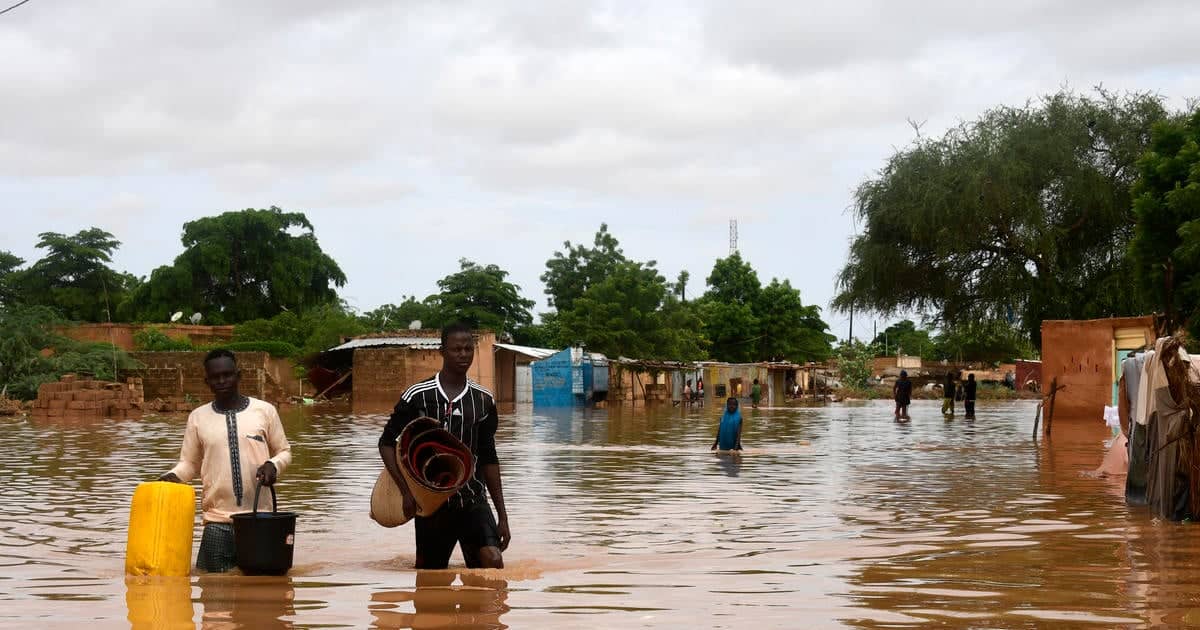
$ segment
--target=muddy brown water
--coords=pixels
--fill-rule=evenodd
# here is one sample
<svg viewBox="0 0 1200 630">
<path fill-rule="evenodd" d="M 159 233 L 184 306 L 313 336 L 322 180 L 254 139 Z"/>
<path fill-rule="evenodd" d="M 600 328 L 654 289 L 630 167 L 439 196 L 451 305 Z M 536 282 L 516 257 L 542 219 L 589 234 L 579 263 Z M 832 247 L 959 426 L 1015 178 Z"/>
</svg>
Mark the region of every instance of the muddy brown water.
<svg viewBox="0 0 1200 630">
<path fill-rule="evenodd" d="M 1086 476 L 1103 458 L 1103 423 L 1056 421 L 1052 443 L 1031 441 L 1032 403 L 980 403 L 977 420 L 942 420 L 937 402 L 916 402 L 910 424 L 896 425 L 883 402 L 746 411 L 745 454 L 738 459 L 708 453 L 719 409 L 620 408 L 547 414 L 522 408 L 504 416 L 498 438 L 514 539 L 502 571 L 467 572 L 456 551 L 451 572 L 415 573 L 411 525 L 388 531 L 368 520 L 367 502 L 379 465 L 375 443 L 385 418 L 323 409 L 292 409 L 283 414 L 295 457 L 279 488 L 281 508 L 299 512 L 295 568 L 287 578 L 253 578 L 233 575 L 127 582 L 122 572 L 129 501 L 135 485 L 168 469 L 178 454 L 184 417 L 94 422 L 0 418 L 0 626 L 18 628 L 436 628 L 610 628 L 1032 627 L 1124 627 L 1200 623 L 1200 528 L 1153 521 L 1145 510 L 1124 506 L 1120 481 Z"/>
</svg>

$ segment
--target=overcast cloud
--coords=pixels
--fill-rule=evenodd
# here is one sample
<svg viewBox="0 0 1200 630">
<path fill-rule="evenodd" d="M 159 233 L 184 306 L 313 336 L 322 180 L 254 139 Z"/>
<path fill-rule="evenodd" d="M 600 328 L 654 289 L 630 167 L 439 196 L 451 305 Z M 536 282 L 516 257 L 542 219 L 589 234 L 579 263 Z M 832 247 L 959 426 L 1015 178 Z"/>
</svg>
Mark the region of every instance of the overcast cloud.
<svg viewBox="0 0 1200 630">
<path fill-rule="evenodd" d="M 194 2 L 35 0 L 0 17 L 0 197 L 5 220 L 0 247 L 32 260 L 37 232 L 104 227 L 124 242 L 116 266 L 143 276 L 178 255 L 183 222 L 228 210 L 275 205 L 309 214 L 323 247 L 340 263 L 351 281 L 342 294 L 360 310 L 429 293 L 462 257 L 503 266 L 544 311 L 540 274 L 548 257 L 564 240 L 587 241 L 604 220 L 632 258 L 655 259 L 668 278 L 688 268 L 697 294 L 715 258 L 728 254 L 728 219 L 740 221 L 740 248 L 765 280 L 788 277 L 808 301 L 827 306 L 854 227 L 847 210 L 852 190 L 913 134 L 906 120 L 926 121 L 923 132 L 934 134 L 995 104 L 1017 104 L 1065 85 L 1160 92 L 1176 106 L 1200 94 L 1200 6 L 1187 2 L 764 2 L 399 2 L 388 0 L 201 0 Z M 845 335 L 846 317 L 826 312 L 837 334 Z"/>
</svg>

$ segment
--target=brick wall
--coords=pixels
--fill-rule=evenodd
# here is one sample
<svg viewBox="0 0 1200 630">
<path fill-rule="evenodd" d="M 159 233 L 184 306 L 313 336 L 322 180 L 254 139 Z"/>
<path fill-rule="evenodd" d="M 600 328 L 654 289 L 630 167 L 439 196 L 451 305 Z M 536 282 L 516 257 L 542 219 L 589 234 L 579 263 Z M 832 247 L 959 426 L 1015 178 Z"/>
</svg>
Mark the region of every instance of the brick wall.
<svg viewBox="0 0 1200 630">
<path fill-rule="evenodd" d="M 88 342 L 112 343 L 117 347 L 127 351 L 134 351 L 134 335 L 150 326 L 145 324 L 124 324 L 90 323 L 64 327 L 58 330 L 61 334 L 76 341 Z M 209 344 L 232 340 L 234 326 L 214 326 L 173 324 L 155 325 L 170 338 L 180 340 L 190 340 L 197 344 Z"/>
<path fill-rule="evenodd" d="M 39 387 L 38 396 L 31 410 L 31 415 L 38 419 L 56 418 L 71 419 L 114 419 L 137 418 L 142 417 L 143 395 L 141 378 L 130 377 L 124 383 L 89 380 L 77 380 L 74 375 L 64 375 L 58 383 L 44 383 Z"/>
<path fill-rule="evenodd" d="M 414 383 L 428 378 L 441 369 L 442 359 L 439 350 L 423 350 L 400 347 L 367 347 L 354 350 L 352 385 L 353 408 L 357 411 L 382 411 L 391 409 L 406 389 Z M 468 373 L 469 377 L 491 391 L 495 391 L 495 371 L 494 336 L 490 333 L 479 334 L 474 363 Z"/>
<path fill-rule="evenodd" d="M 145 398 L 149 400 L 158 399 L 174 399 L 188 397 L 201 401 L 211 400 L 211 392 L 204 380 L 203 352 L 134 352 L 129 355 L 144 365 L 144 369 L 133 371 L 142 378 Z M 269 356 L 262 352 L 240 352 L 236 354 L 242 373 L 241 393 L 277 404 L 281 401 L 279 388 L 273 385 L 266 368 Z"/>
<path fill-rule="evenodd" d="M 1077 418 L 1098 421 L 1102 416 L 1104 406 L 1111 404 L 1113 384 L 1116 380 L 1114 364 L 1117 345 L 1115 337 L 1120 329 L 1140 329 L 1143 333 L 1140 344 L 1154 339 L 1154 319 L 1150 316 L 1144 317 L 1103 319 L 1082 321 L 1052 320 L 1044 321 L 1041 328 L 1042 342 L 1041 382 L 1043 394 L 1048 394 L 1053 379 L 1057 378 L 1058 385 L 1067 387 L 1056 394 L 1055 418 Z"/>
</svg>

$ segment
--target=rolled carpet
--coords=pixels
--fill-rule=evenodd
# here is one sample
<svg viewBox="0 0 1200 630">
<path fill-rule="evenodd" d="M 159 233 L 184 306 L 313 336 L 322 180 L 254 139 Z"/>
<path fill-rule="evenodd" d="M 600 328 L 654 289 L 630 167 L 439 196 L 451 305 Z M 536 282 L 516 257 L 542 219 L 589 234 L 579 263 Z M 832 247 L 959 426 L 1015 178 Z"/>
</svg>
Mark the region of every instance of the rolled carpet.
<svg viewBox="0 0 1200 630">
<path fill-rule="evenodd" d="M 474 475 L 474 457 L 468 447 L 441 426 L 438 421 L 426 416 L 411 421 L 402 431 L 396 444 L 398 465 L 405 481 L 417 504 L 417 516 L 431 516 Z M 410 520 L 415 514 L 406 514 L 403 509 L 403 494 L 385 467 L 378 477 L 371 496 L 371 518 L 384 527 L 396 527 Z"/>
</svg>

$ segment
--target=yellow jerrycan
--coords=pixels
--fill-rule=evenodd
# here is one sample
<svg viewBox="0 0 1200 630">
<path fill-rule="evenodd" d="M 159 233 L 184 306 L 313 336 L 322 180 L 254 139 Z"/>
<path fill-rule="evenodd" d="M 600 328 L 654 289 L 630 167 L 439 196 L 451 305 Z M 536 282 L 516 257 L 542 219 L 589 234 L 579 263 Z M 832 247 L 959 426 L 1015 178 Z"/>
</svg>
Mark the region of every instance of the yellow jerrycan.
<svg viewBox="0 0 1200 630">
<path fill-rule="evenodd" d="M 139 483 L 132 498 L 128 532 L 125 574 L 137 576 L 190 576 L 194 522 L 195 490 L 191 485 L 160 481 Z"/>
</svg>

